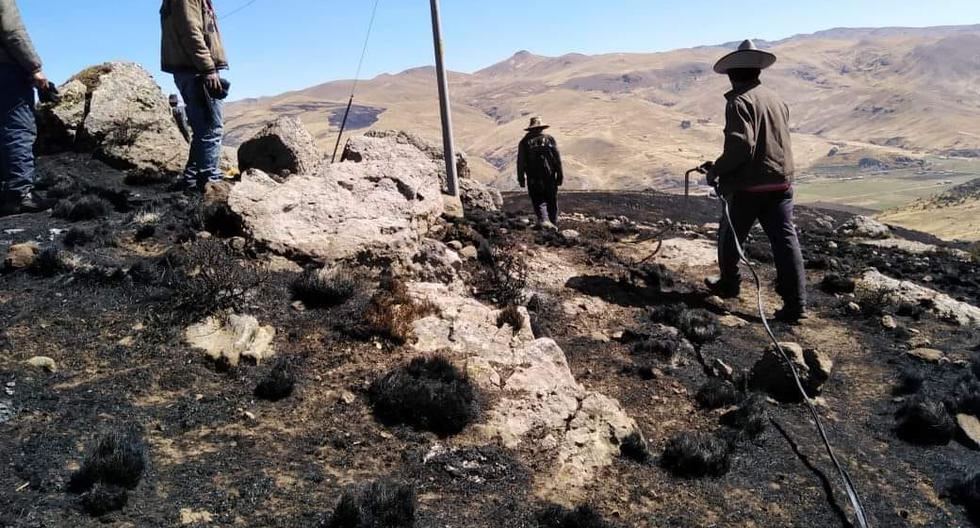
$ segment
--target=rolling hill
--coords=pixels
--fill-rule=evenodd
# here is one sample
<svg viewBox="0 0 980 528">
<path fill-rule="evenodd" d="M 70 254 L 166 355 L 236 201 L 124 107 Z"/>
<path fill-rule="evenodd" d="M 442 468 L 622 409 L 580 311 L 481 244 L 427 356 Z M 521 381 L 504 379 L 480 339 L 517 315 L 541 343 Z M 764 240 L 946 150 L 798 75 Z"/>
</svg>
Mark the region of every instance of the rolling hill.
<svg viewBox="0 0 980 528">
<path fill-rule="evenodd" d="M 531 114 L 539 114 L 552 124 L 568 166 L 570 188 L 592 189 L 675 187 L 685 169 L 716 156 L 721 145 L 726 79 L 711 72 L 712 63 L 737 44 L 733 43 L 660 53 L 545 57 L 522 51 L 504 61 L 471 74 L 453 73 L 451 83 L 457 141 L 473 160 L 475 176 L 505 189 L 512 188 L 516 145 Z M 926 28 L 836 29 L 762 44 L 779 55 L 780 61 L 763 79 L 787 98 L 792 108 L 796 156 L 804 174 L 830 167 L 877 169 L 920 164 L 923 158 L 942 156 L 980 158 L 980 26 Z M 439 124 L 434 70 L 429 66 L 381 76 L 360 83 L 350 133 L 361 133 L 369 129 L 408 129 L 437 138 Z M 301 118 L 328 151 L 332 149 L 352 82 L 338 81 L 276 96 L 233 102 L 228 109 L 229 144 L 241 142 L 274 116 L 287 114 Z"/>
</svg>

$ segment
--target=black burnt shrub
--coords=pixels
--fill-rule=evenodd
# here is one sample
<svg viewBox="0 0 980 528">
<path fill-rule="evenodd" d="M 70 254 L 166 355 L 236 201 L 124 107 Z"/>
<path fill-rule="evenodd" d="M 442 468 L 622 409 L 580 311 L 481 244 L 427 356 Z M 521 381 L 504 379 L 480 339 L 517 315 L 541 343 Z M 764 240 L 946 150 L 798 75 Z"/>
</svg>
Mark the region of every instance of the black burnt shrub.
<svg viewBox="0 0 980 528">
<path fill-rule="evenodd" d="M 268 375 L 258 384 L 254 392 L 255 396 L 263 400 L 275 402 L 287 398 L 293 394 L 296 382 L 295 374 L 291 364 L 283 358 L 276 361 Z"/>
<path fill-rule="evenodd" d="M 90 228 L 78 226 L 73 226 L 65 235 L 63 239 L 63 244 L 67 247 L 71 248 L 84 246 L 95 243 L 101 246 L 110 246 L 115 245 L 112 234 L 106 227 Z"/>
<path fill-rule="evenodd" d="M 430 358 L 415 358 L 406 366 L 397 368 L 373 383 L 370 389 L 370 397 L 375 415 L 382 423 L 410 425 L 418 429 L 430 431 L 444 437 L 457 434 L 476 418 L 477 412 L 477 395 L 473 386 L 460 370 L 445 358 L 439 356 Z"/>
<path fill-rule="evenodd" d="M 712 342 L 718 338 L 720 334 L 720 328 L 716 317 L 708 311 L 701 309 L 683 311 L 679 317 L 677 323 L 677 328 L 693 343 L 697 345 L 701 345 Z"/>
<path fill-rule="evenodd" d="M 647 441 L 639 431 L 632 433 L 623 440 L 620 446 L 620 453 L 622 457 L 641 463 L 646 463 L 651 458 Z"/>
<path fill-rule="evenodd" d="M 730 464 L 728 443 L 715 436 L 701 433 L 683 433 L 668 441 L 661 459 L 661 465 L 675 476 L 688 478 L 711 477 L 719 477 L 728 472 Z"/>
<path fill-rule="evenodd" d="M 31 271 L 35 274 L 45 277 L 52 277 L 68 271 L 66 264 L 67 253 L 55 247 L 48 247 L 40 251 L 31 267 Z"/>
<path fill-rule="evenodd" d="M 538 528 L 613 528 L 614 526 L 603 519 L 595 509 L 588 505 L 578 507 L 573 510 L 569 510 L 557 505 L 551 505 L 540 512 L 537 517 Z"/>
<path fill-rule="evenodd" d="M 83 510 L 90 515 L 94 517 L 100 517 L 112 512 L 122 510 L 127 504 L 129 499 L 128 492 L 125 488 L 117 486 L 96 483 L 91 489 L 80 496 L 79 502 Z"/>
<path fill-rule="evenodd" d="M 918 393 L 922 389 L 925 379 L 923 375 L 920 371 L 913 368 L 905 368 L 899 374 L 898 380 L 893 390 L 893 394 L 900 396 Z"/>
<path fill-rule="evenodd" d="M 171 290 L 169 313 L 176 323 L 195 321 L 226 309 L 238 308 L 266 281 L 266 275 L 251 263 L 237 259 L 231 250 L 223 242 L 216 240 L 201 240 L 179 249 L 168 252 L 161 263 L 163 285 Z"/>
<path fill-rule="evenodd" d="M 737 409 L 728 412 L 722 415 L 720 422 L 723 425 L 737 430 L 740 435 L 750 438 L 756 438 L 764 432 L 768 424 L 768 414 L 766 408 L 766 401 L 765 397 L 759 394 L 753 394 L 742 402 Z"/>
<path fill-rule="evenodd" d="M 343 494 L 333 513 L 326 522 L 321 524 L 321 528 L 411 528 L 415 527 L 416 494 L 412 486 L 385 481 L 378 481 L 359 489 L 351 490 Z"/>
<path fill-rule="evenodd" d="M 664 291 L 672 287 L 677 283 L 675 278 L 665 265 L 657 263 L 645 263 L 637 269 L 633 271 L 634 275 L 640 278 L 646 283 L 647 287 L 656 291 Z"/>
<path fill-rule="evenodd" d="M 109 215 L 112 209 L 112 205 L 104 199 L 93 195 L 85 195 L 74 201 L 68 200 L 62 200 L 57 203 L 52 210 L 52 215 L 57 218 L 60 218 L 74 222 L 80 221 L 100 219 Z"/>
<path fill-rule="evenodd" d="M 716 378 L 712 378 L 699 389 L 695 397 L 696 401 L 700 409 L 711 410 L 718 409 L 736 404 L 740 400 L 740 396 L 735 386 L 728 382 Z"/>
<path fill-rule="evenodd" d="M 525 318 L 516 305 L 510 305 L 501 311 L 498 316 L 496 323 L 499 329 L 506 325 L 510 325 L 511 329 L 516 333 L 525 326 Z"/>
<path fill-rule="evenodd" d="M 974 377 L 980 380 L 980 354 L 975 353 L 971 359 L 971 370 Z"/>
<path fill-rule="evenodd" d="M 69 477 L 68 490 L 74 493 L 83 493 L 92 489 L 97 484 L 133 489 L 138 485 L 146 466 L 146 451 L 142 439 L 135 433 L 113 433 L 102 437 L 88 453 L 82 463 L 81 468 Z"/>
<path fill-rule="evenodd" d="M 896 432 L 899 437 L 907 442 L 918 445 L 947 445 L 955 434 L 956 426 L 946 407 L 942 402 L 916 397 L 904 403 L 895 416 L 897 423 Z"/>
<path fill-rule="evenodd" d="M 964 479 L 953 486 L 950 494 L 954 502 L 965 507 L 972 521 L 976 525 L 980 525 L 980 473 L 976 473 L 971 476 Z"/>
<path fill-rule="evenodd" d="M 499 305 L 521 304 L 525 297 L 529 274 L 529 269 L 525 255 L 520 249 L 509 247 L 491 249 L 485 259 L 481 259 L 484 265 L 477 277 L 477 289 L 481 291 L 481 296 L 490 298 Z"/>
<path fill-rule="evenodd" d="M 294 299 L 302 301 L 307 307 L 318 308 L 342 305 L 353 297 L 363 285 L 351 272 L 344 270 L 307 270 L 294 281 L 291 288 Z"/>
<path fill-rule="evenodd" d="M 684 304 L 678 303 L 671 303 L 654 306 L 649 311 L 649 316 L 652 321 L 670 326 L 677 326 L 679 320 L 681 315 L 687 308 Z"/>
<path fill-rule="evenodd" d="M 134 234 L 135 240 L 141 242 L 153 238 L 156 234 L 157 230 L 157 226 L 153 224 L 146 224 L 138 227 Z"/>
<path fill-rule="evenodd" d="M 635 343 L 632 351 L 635 356 L 646 358 L 654 358 L 663 361 L 670 361 L 675 358 L 680 348 L 680 344 L 678 340 L 670 337 L 659 336 L 657 337 L 651 337 Z"/>
<path fill-rule="evenodd" d="M 856 281 L 852 278 L 835 273 L 829 273 L 824 276 L 820 288 L 826 293 L 831 294 L 850 294 L 855 292 L 856 286 Z"/>
<path fill-rule="evenodd" d="M 958 413 L 969 414 L 976 416 L 980 416 L 980 380 L 965 378 L 959 382 L 953 394 L 954 395 L 950 407 Z"/>
</svg>

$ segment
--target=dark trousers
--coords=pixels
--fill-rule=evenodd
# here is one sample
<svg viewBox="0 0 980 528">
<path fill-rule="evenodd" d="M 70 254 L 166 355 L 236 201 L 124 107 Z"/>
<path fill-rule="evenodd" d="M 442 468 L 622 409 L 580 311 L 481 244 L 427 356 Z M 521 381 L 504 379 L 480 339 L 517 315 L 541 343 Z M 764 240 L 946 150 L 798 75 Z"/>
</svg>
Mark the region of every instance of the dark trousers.
<svg viewBox="0 0 980 528">
<path fill-rule="evenodd" d="M 0 63 L 0 192 L 3 200 L 18 201 L 33 189 L 35 178 L 35 160 L 33 151 L 37 133 L 34 109 L 35 105 L 34 90 L 30 76 L 20 67 L 10 64 Z"/>
<path fill-rule="evenodd" d="M 553 181 L 553 178 L 543 178 L 536 181 L 529 181 L 528 186 L 528 191 L 537 220 L 539 224 L 547 222 L 557 225 L 559 212 L 557 203 L 558 189 L 557 183 Z"/>
<path fill-rule="evenodd" d="M 734 238 L 730 225 L 722 218 L 719 234 L 719 260 L 722 281 L 727 284 L 740 284 L 739 257 L 735 244 L 735 238 L 744 245 L 755 222 L 759 221 L 771 244 L 777 273 L 776 291 L 783 299 L 787 307 L 805 307 L 807 299 L 804 265 L 796 229 L 793 220 L 793 190 L 757 193 L 737 192 L 727 197 L 730 205 L 730 216 L 735 229 Z"/>
<path fill-rule="evenodd" d="M 202 83 L 202 76 L 193 74 L 175 74 L 174 78 L 185 104 L 185 111 L 192 133 L 189 157 L 184 173 L 184 179 L 188 185 L 202 185 L 209 181 L 220 181 L 223 177 L 220 167 L 223 133 L 223 102 L 207 95 Z"/>
</svg>

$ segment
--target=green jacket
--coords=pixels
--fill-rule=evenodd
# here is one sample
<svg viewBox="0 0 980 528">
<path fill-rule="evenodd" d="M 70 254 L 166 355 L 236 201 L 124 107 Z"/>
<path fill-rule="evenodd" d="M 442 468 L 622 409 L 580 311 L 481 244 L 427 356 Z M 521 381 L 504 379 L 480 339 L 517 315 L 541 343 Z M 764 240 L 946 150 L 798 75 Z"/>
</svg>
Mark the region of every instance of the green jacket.
<svg viewBox="0 0 980 528">
<path fill-rule="evenodd" d="M 774 92 L 757 82 L 735 88 L 725 96 L 727 100 L 724 154 L 715 162 L 713 171 L 718 177 L 722 190 L 726 192 L 746 190 L 755 187 L 792 183 L 795 171 L 790 132 L 788 105 Z"/>
<path fill-rule="evenodd" d="M 205 74 L 228 68 L 228 63 L 211 0 L 163 0 L 161 11 L 162 42 L 161 46 L 162 70 L 171 73 L 192 73 Z"/>
<path fill-rule="evenodd" d="M 18 65 L 28 73 L 33 74 L 42 70 L 42 63 L 37 53 L 22 21 L 18 7 L 14 0 L 0 0 L 0 63 L 13 64 Z"/>
</svg>

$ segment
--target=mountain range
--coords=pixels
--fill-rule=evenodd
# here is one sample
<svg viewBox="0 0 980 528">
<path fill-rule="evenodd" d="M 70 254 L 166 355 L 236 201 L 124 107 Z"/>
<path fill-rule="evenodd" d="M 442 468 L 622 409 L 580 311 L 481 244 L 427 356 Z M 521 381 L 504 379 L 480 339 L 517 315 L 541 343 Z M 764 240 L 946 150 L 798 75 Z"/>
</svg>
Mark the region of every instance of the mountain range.
<svg viewBox="0 0 980 528">
<path fill-rule="evenodd" d="M 685 169 L 717 156 L 722 143 L 727 79 L 712 72 L 712 64 L 738 42 L 658 53 L 572 54 L 549 58 L 524 51 L 475 73 L 452 73 L 450 77 L 457 144 L 469 155 L 475 176 L 506 190 L 516 186 L 514 171 L 517 144 L 531 115 L 543 116 L 561 147 L 570 189 L 676 188 Z M 759 44 L 777 54 L 779 61 L 762 80 L 785 97 L 791 108 L 795 153 L 803 176 L 826 167 L 885 167 L 931 156 L 980 157 L 980 25 L 920 28 L 836 29 Z M 359 82 L 347 133 L 359 134 L 369 129 L 407 129 L 435 139 L 440 133 L 434 68 L 422 67 Z M 336 81 L 281 95 L 233 102 L 227 110 L 229 144 L 240 143 L 277 115 L 297 116 L 308 126 L 326 151 L 332 151 L 353 81 Z"/>
</svg>

